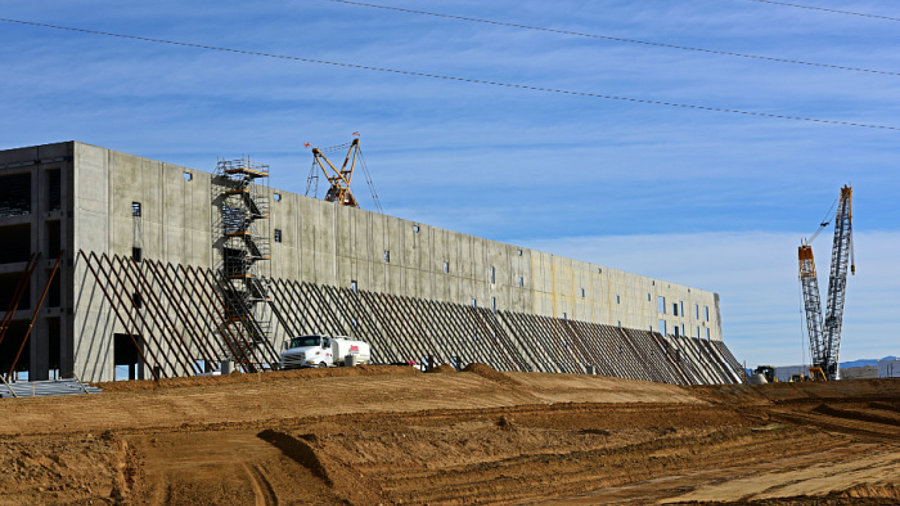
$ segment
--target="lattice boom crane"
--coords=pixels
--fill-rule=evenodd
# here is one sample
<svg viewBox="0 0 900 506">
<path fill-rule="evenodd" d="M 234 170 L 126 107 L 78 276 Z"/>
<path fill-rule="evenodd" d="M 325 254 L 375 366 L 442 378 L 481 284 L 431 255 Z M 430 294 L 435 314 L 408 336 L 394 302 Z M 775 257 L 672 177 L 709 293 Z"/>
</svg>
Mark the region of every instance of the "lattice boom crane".
<svg viewBox="0 0 900 506">
<path fill-rule="evenodd" d="M 828 295 L 823 322 L 821 305 L 812 248 L 808 241 L 802 241 L 798 251 L 800 279 L 803 294 L 812 363 L 814 367 L 820 367 L 830 381 L 839 378 L 838 364 L 848 268 L 855 275 L 855 266 L 853 261 L 852 222 L 852 189 L 849 185 L 842 188 L 834 221 L 835 226 L 830 269 Z M 825 222 L 813 237 L 829 223 Z"/>
</svg>

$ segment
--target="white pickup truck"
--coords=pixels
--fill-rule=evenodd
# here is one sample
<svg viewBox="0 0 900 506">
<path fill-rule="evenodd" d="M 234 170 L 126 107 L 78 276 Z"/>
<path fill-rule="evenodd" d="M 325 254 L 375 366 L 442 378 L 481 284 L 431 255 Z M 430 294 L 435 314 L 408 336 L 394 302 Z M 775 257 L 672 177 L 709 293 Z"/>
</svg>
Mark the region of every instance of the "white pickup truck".
<svg viewBox="0 0 900 506">
<path fill-rule="evenodd" d="M 291 338 L 289 342 L 285 342 L 285 349 L 282 353 L 280 369 L 293 369 L 305 367 L 321 367 L 342 366 L 346 363 L 353 365 L 361 365 L 366 363 L 371 359 L 370 347 L 367 343 L 344 336 L 331 337 L 326 335 L 313 334 Z"/>
</svg>

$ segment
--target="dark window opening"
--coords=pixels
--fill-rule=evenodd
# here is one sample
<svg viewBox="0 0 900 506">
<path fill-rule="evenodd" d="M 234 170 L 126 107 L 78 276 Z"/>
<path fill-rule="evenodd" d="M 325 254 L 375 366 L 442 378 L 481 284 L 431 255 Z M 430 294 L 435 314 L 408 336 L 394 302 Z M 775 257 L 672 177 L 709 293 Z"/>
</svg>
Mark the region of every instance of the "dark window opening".
<svg viewBox="0 0 900 506">
<path fill-rule="evenodd" d="M 143 303 L 141 295 L 139 292 L 135 292 L 132 297 L 134 307 L 137 309 L 141 309 L 143 307 Z"/>
<path fill-rule="evenodd" d="M 223 226 L 223 230 L 225 234 L 231 234 L 236 233 L 245 229 L 245 210 L 224 205 L 221 207 L 221 215 Z"/>
<path fill-rule="evenodd" d="M 46 221 L 47 245 L 47 252 L 48 258 L 53 258 L 57 257 L 60 251 L 61 240 L 60 233 L 60 221 Z"/>
<path fill-rule="evenodd" d="M 26 215 L 31 214 L 31 173 L 7 176 L 0 178 L 0 217 Z"/>
<path fill-rule="evenodd" d="M 351 280 L 351 289 L 353 292 L 357 292 L 358 290 L 358 284 L 356 280 Z"/>
<path fill-rule="evenodd" d="M 48 295 L 48 299 L 47 303 L 49 307 L 54 307 L 56 308 L 60 307 L 61 297 L 61 293 L 60 272 L 57 271 L 50 286 Z"/>
<path fill-rule="evenodd" d="M 494 266 L 490 266 L 490 282 L 491 284 L 495 284 L 496 280 L 496 271 Z"/>
<path fill-rule="evenodd" d="M 246 273 L 249 267 L 249 262 L 247 259 L 244 251 L 238 249 L 228 248 L 223 248 L 224 265 L 224 269 L 227 276 L 236 276 Z"/>
<path fill-rule="evenodd" d="M 141 203 L 139 202 L 132 202 L 132 216 L 135 217 L 141 217 L 142 215 L 142 210 Z"/>
<path fill-rule="evenodd" d="M 61 369 L 60 360 L 60 318 L 56 317 L 54 318 L 47 318 L 48 332 L 48 355 L 49 369 L 58 371 Z"/>
<path fill-rule="evenodd" d="M 29 257 L 31 249 L 31 231 L 30 224 L 24 224 L 0 228 L 0 237 L 2 237 L 2 247 L 0 247 L 0 263 L 9 263 L 26 262 Z"/>
<path fill-rule="evenodd" d="M 385 264 L 386 263 L 390 263 L 390 252 L 389 250 L 385 250 L 384 252 L 384 256 L 383 256 Z"/>
<path fill-rule="evenodd" d="M 679 316 L 679 307 L 677 303 L 673 303 L 673 313 L 672 311 L 673 316 Z"/>
<path fill-rule="evenodd" d="M 142 261 L 142 248 L 134 247 L 132 249 L 132 258 L 135 262 L 139 262 L 138 263 Z"/>
<path fill-rule="evenodd" d="M 274 229 L 274 241 L 280 243 L 282 242 L 282 233 L 281 229 Z"/>
<path fill-rule="evenodd" d="M 57 211 L 61 209 L 61 175 L 60 170 L 51 170 L 47 171 L 47 185 L 48 211 Z"/>
<path fill-rule="evenodd" d="M 0 370 L 5 375 L 10 369 L 27 331 L 28 325 L 28 320 L 17 320 L 10 323 L 7 329 L 4 340 L 0 344 Z M 15 369 L 16 373 L 28 371 L 30 362 L 30 350 L 31 346 L 26 343 L 17 363 Z"/>
<path fill-rule="evenodd" d="M 21 272 L 0 274 L 0 311 L 6 311 L 10 304 L 13 298 L 18 285 L 22 276 Z M 19 310 L 30 309 L 31 282 L 25 290 L 25 291 L 18 307 Z"/>
</svg>

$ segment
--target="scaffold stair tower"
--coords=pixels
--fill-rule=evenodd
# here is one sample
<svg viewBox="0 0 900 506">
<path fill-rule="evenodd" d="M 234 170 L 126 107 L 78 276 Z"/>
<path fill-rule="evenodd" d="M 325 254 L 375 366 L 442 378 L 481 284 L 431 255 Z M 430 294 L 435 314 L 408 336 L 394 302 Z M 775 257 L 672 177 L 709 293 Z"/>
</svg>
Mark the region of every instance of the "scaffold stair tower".
<svg viewBox="0 0 900 506">
<path fill-rule="evenodd" d="M 216 200 L 220 210 L 220 226 L 221 262 L 219 286 L 225 302 L 227 321 L 222 325 L 241 325 L 250 337 L 247 343 L 233 343 L 239 352 L 233 360 L 247 371 L 273 367 L 278 359 L 270 338 L 270 321 L 265 316 L 265 308 L 271 301 L 263 266 L 270 259 L 268 166 L 251 162 L 247 157 L 235 160 L 223 160 L 218 163 L 216 173 L 217 193 Z M 266 356 L 266 363 L 246 364 L 244 357 Z"/>
</svg>

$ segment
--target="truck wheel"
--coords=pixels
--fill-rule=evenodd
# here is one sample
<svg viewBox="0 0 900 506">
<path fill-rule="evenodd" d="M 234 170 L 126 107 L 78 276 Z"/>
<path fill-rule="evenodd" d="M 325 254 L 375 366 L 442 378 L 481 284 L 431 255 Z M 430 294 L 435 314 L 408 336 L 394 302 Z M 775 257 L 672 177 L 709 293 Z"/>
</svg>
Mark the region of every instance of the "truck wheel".
<svg viewBox="0 0 900 506">
<path fill-rule="evenodd" d="M 325 368 L 327 367 L 326 363 L 322 362 L 317 366 L 320 368 Z"/>
</svg>

